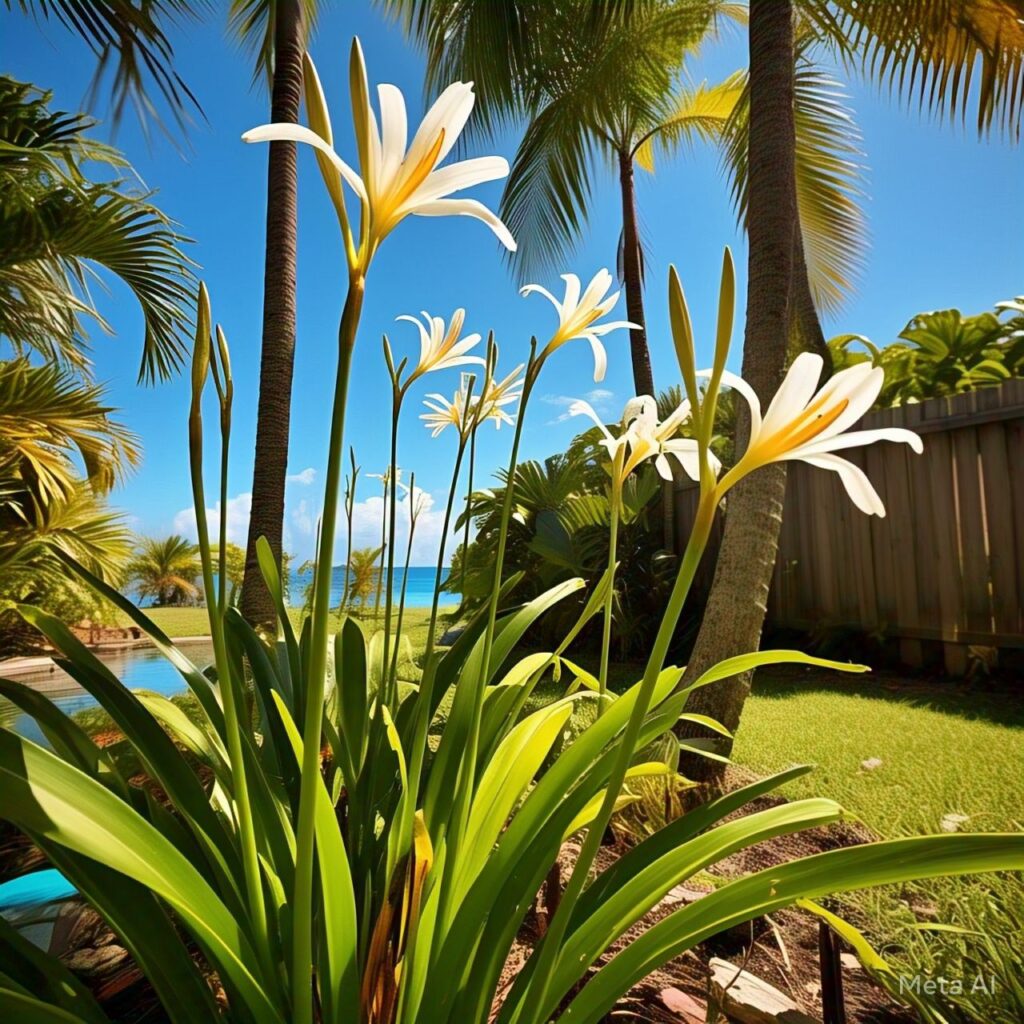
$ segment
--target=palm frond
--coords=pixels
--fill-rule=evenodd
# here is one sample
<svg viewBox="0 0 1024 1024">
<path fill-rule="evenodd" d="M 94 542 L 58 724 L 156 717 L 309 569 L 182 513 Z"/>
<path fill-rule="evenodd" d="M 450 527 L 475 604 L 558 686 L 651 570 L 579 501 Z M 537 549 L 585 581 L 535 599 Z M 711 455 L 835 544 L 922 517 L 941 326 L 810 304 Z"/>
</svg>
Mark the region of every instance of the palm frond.
<svg viewBox="0 0 1024 1024">
<path fill-rule="evenodd" d="M 0 331 L 16 352 L 35 350 L 85 369 L 87 343 L 81 317 L 90 315 L 107 328 L 89 298 L 87 284 L 98 266 L 117 276 L 132 290 L 144 313 L 145 335 L 139 379 L 165 378 L 181 365 L 188 339 L 194 288 L 191 264 L 180 249 L 186 240 L 151 200 L 152 194 L 139 194 L 126 177 L 99 183 L 87 181 L 80 164 L 100 158 L 113 167 L 128 168 L 118 151 L 94 142 L 83 133 L 93 124 L 86 118 L 47 111 L 49 95 L 0 75 Z"/>
<path fill-rule="evenodd" d="M 58 500 L 68 500 L 80 483 L 74 459 L 76 455 L 84 465 L 87 480 L 97 493 L 105 492 L 140 460 L 141 453 L 137 437 L 111 417 L 114 410 L 105 403 L 102 387 L 81 380 L 76 374 L 57 364 L 34 366 L 24 359 L 0 362 L 0 478 L 17 480 L 41 505 Z"/>
<path fill-rule="evenodd" d="M 665 97 L 663 112 L 657 124 L 650 128 L 636 143 L 633 150 L 634 159 L 639 166 L 650 173 L 654 171 L 656 147 L 666 154 L 673 152 L 683 145 L 691 145 L 698 141 L 715 142 L 719 140 L 737 104 L 742 97 L 745 85 L 745 71 L 736 71 L 721 82 L 710 86 L 705 81 L 695 86 L 681 85 L 676 91 Z"/>
<path fill-rule="evenodd" d="M 887 84 L 892 92 L 927 111 L 966 121 L 971 106 L 975 107 L 978 132 L 985 133 L 996 125 L 1015 139 L 1020 137 L 1024 89 L 1024 18 L 1019 0 L 803 0 L 806 15 L 825 32 L 844 41 L 841 49 L 848 54 L 848 63 L 872 80 Z"/>
<path fill-rule="evenodd" d="M 228 15 L 228 26 L 230 31 L 254 59 L 253 81 L 265 80 L 269 89 L 273 76 L 275 31 L 279 0 L 231 0 Z M 318 20 L 320 8 L 319 0 L 298 0 L 302 8 L 303 27 L 307 40 L 312 35 Z"/>
<path fill-rule="evenodd" d="M 122 119 L 125 107 L 132 105 L 144 130 L 151 123 L 164 127 L 150 93 L 155 89 L 171 113 L 178 129 L 185 130 L 191 110 L 202 113 L 198 100 L 174 68 L 175 54 L 165 29 L 172 24 L 201 15 L 209 5 L 207 0 L 50 0 L 4 0 L 8 11 L 15 7 L 42 20 L 53 19 L 84 41 L 94 53 L 97 64 L 90 92 L 95 96 L 107 75 L 111 71 L 112 120 L 116 124 Z"/>
<path fill-rule="evenodd" d="M 816 307 L 821 311 L 835 311 L 852 290 L 861 268 L 866 241 L 865 219 L 861 207 L 864 171 L 861 137 L 842 86 L 802 52 L 798 58 L 795 79 L 796 180 L 798 209 L 809 279 Z M 749 114 L 749 93 L 747 88 L 737 104 L 727 130 L 726 163 L 732 177 L 733 198 L 741 221 L 746 222 L 747 184 L 747 130 Z"/>
</svg>

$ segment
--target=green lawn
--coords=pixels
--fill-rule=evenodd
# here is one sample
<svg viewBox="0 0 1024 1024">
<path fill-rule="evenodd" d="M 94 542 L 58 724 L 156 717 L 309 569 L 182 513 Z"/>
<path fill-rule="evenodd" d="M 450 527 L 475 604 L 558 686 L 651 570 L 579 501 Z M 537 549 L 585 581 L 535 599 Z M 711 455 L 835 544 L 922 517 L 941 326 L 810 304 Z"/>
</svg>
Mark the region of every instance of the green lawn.
<svg viewBox="0 0 1024 1024">
<path fill-rule="evenodd" d="M 939 682 L 924 684 L 887 677 L 838 677 L 804 673 L 759 678 L 747 703 L 732 755 L 736 763 L 763 775 L 797 762 L 816 763 L 818 770 L 787 787 L 789 797 L 826 796 L 837 800 L 883 837 L 942 831 L 945 815 L 965 815 L 960 830 L 1021 830 L 1024 826 L 1020 787 L 1024 776 L 1024 708 L 1017 693 Z M 996 998 L 973 997 L 974 1015 L 988 1024 L 1010 1024 L 1024 1019 L 1024 992 L 1011 993 L 1024 953 L 1024 885 L 1019 876 L 980 876 L 975 879 L 945 879 L 845 897 L 858 922 L 891 959 L 912 974 L 920 969 L 945 978 L 972 977 L 976 970 L 1004 972 Z M 913 926 L 919 921 L 941 922 L 994 932 L 993 949 L 986 949 L 978 939 L 920 931 Z M 862 762 L 874 758 L 882 763 L 873 769 L 862 768 Z"/>
<path fill-rule="evenodd" d="M 146 608 L 146 614 L 171 638 L 210 635 L 206 609 L 199 607 Z M 406 610 L 403 629 L 417 651 L 422 650 L 425 644 L 430 612 L 429 608 L 412 608 Z M 300 609 L 291 609 L 291 619 L 297 630 L 301 625 L 302 613 Z M 118 619 L 118 625 L 129 625 L 129 620 L 125 615 Z M 442 607 L 439 612 L 442 617 L 442 629 L 444 625 L 443 617 L 447 609 Z M 368 627 L 372 624 L 372 614 L 364 621 Z"/>
</svg>

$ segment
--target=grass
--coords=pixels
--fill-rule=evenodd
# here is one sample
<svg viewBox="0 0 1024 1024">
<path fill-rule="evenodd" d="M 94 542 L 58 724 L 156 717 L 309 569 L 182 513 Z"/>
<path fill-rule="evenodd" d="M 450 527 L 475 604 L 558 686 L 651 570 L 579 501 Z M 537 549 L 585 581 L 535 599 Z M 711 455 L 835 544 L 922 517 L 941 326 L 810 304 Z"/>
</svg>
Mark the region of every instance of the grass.
<svg viewBox="0 0 1024 1024">
<path fill-rule="evenodd" d="M 834 798 L 883 838 L 942 831 L 945 815 L 964 815 L 960 830 L 1019 831 L 1024 825 L 1020 795 L 1024 747 L 1024 710 L 1017 694 L 940 682 L 925 684 L 883 677 L 840 678 L 804 673 L 759 677 L 747 703 L 732 755 L 737 764 L 763 775 L 797 762 L 815 763 L 819 769 L 787 787 L 786 797 L 826 796 Z M 962 997 L 972 1019 L 1004 1024 L 1024 1020 L 1024 1003 L 1014 977 L 1024 960 L 1024 887 L 1019 876 L 981 876 L 971 879 L 941 879 L 896 889 L 892 887 L 843 897 L 858 923 L 901 972 L 972 980 L 976 971 L 997 974 L 995 996 L 980 991 Z M 993 934 L 991 949 L 979 938 L 918 930 L 919 922 L 949 924 Z M 862 768 L 862 762 L 874 758 L 882 763 L 873 769 Z"/>
<path fill-rule="evenodd" d="M 210 632 L 206 609 L 201 607 L 156 607 L 145 609 L 147 616 L 172 639 L 196 636 L 207 636 Z M 404 614 L 403 631 L 409 638 L 415 650 L 420 651 L 425 647 L 430 612 L 430 608 L 408 608 Z M 301 609 L 290 609 L 290 616 L 296 629 L 300 628 L 303 615 Z M 362 619 L 368 630 L 373 627 L 373 613 Z M 131 620 L 122 615 L 118 620 L 118 626 L 127 626 Z M 446 609 L 442 607 L 439 615 L 444 616 Z"/>
</svg>

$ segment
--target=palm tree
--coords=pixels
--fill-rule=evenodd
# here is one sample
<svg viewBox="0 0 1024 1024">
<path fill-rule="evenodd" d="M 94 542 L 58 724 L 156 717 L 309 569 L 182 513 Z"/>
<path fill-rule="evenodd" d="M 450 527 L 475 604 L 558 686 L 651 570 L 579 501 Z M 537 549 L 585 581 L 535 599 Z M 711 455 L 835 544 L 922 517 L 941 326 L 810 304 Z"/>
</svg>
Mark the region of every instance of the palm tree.
<svg viewBox="0 0 1024 1024">
<path fill-rule="evenodd" d="M 157 606 L 182 605 L 196 600 L 200 593 L 196 581 L 201 571 L 198 546 L 178 535 L 172 535 L 165 538 L 141 537 L 135 554 L 126 567 L 127 581 L 135 586 L 140 601 L 151 600 Z"/>
<path fill-rule="evenodd" d="M 468 0 L 393 0 L 388 4 L 428 46 L 430 86 L 455 78 L 472 79 L 478 84 L 485 128 L 522 115 L 529 119 L 503 194 L 501 215 L 519 242 L 514 271 L 521 280 L 560 265 L 587 225 L 596 159 L 605 158 L 617 172 L 622 211 L 618 264 L 625 289 L 628 318 L 641 327 L 629 336 L 636 394 L 655 394 L 646 334 L 643 299 L 644 264 L 635 183 L 636 168 L 653 173 L 656 150 L 667 156 L 696 141 L 717 141 L 742 91 L 742 80 L 735 75 L 716 85 L 688 85 L 682 78 L 683 61 L 715 32 L 719 16 L 736 8 L 719 0 L 653 0 L 612 6 L 577 1 L 555 5 L 537 0 L 505 5 L 474 4 Z"/>
<path fill-rule="evenodd" d="M 268 163 L 264 298 L 260 381 L 250 522 L 242 609 L 249 621 L 266 624 L 274 620 L 273 604 L 260 574 L 254 546 L 259 537 L 266 536 L 280 568 L 281 560 L 295 330 L 297 172 L 294 143 L 277 141 L 269 147 Z M 20 8 L 48 18 L 51 14 L 90 44 L 98 59 L 97 83 L 112 60 L 117 62 L 114 84 L 114 120 L 119 119 L 126 101 L 132 101 L 144 126 L 157 115 L 146 86 L 154 84 L 182 130 L 190 107 L 199 108 L 195 97 L 173 69 L 173 50 L 163 26 L 202 9 L 183 0 L 159 0 L 139 5 L 131 0 L 114 0 L 86 5 L 70 0 L 19 0 Z M 231 31 L 256 54 L 256 79 L 266 78 L 271 91 L 270 120 L 297 122 L 302 93 L 303 53 L 317 14 L 318 0 L 232 0 L 228 18 Z M 159 368 L 162 375 L 174 368 L 176 361 Z"/>
<path fill-rule="evenodd" d="M 145 331 L 140 380 L 167 376 L 180 365 L 185 350 L 193 285 L 189 264 L 178 247 L 183 240 L 168 219 L 132 183 L 132 170 L 118 151 L 88 137 L 92 123 L 87 117 L 49 110 L 51 94 L 0 75 L 0 334 L 16 353 L 34 351 L 87 372 L 88 342 L 83 320 L 87 318 L 110 330 L 90 300 L 86 286 L 96 264 L 115 274 L 131 289 L 143 312 Z M 82 171 L 87 162 L 102 162 L 122 175 L 108 182 L 91 182 Z"/>
<path fill-rule="evenodd" d="M 280 569 L 281 561 L 296 327 L 297 167 L 294 142 L 272 142 L 268 154 L 266 232 L 260 377 L 251 506 L 240 610 L 251 623 L 269 626 L 275 621 L 275 606 L 262 578 L 256 553 L 257 540 L 266 537 Z M 257 52 L 256 76 L 265 76 L 270 86 L 270 122 L 298 122 L 303 85 L 303 55 L 317 14 L 318 0 L 231 0 L 230 24 L 239 38 Z"/>
<path fill-rule="evenodd" d="M 348 601 L 354 604 L 357 600 L 363 609 L 376 591 L 379 574 L 378 560 L 382 550 L 378 547 L 365 547 L 352 550 L 349 556 L 346 575 Z"/>
<path fill-rule="evenodd" d="M 815 0 L 796 0 L 796 10 L 815 36 L 836 48 L 849 68 L 885 81 L 908 100 L 943 114 L 965 116 L 970 97 L 977 95 L 977 129 L 983 134 L 996 124 L 1012 138 L 1019 138 L 1024 96 L 1024 27 L 1014 0 Z M 750 7 L 751 108 L 748 144 L 750 259 L 743 372 L 762 396 L 781 377 L 786 355 L 778 340 L 788 336 L 794 315 L 817 318 L 813 306 L 808 310 L 797 245 L 799 222 L 784 197 L 794 180 L 798 153 L 797 135 L 782 107 L 794 90 L 795 33 L 791 0 L 752 0 Z M 778 539 L 785 486 L 782 468 L 770 467 L 747 479 L 732 495 L 707 611 L 682 686 L 711 664 L 758 647 Z M 694 693 L 687 709 L 713 717 L 735 731 L 750 685 L 749 673 Z M 712 762 L 694 758 L 686 771 L 718 779 L 722 770 Z M 753 102 L 754 80 L 767 84 L 760 113 Z M 687 727 L 686 734 L 710 738 L 698 728 Z"/>
</svg>

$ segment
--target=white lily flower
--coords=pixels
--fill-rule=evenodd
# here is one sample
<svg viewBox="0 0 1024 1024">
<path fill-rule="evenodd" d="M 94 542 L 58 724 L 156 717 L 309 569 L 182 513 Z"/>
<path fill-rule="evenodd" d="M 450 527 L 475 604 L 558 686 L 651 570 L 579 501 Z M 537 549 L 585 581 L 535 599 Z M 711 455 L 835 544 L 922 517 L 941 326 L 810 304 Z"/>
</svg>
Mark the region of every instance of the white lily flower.
<svg viewBox="0 0 1024 1024">
<path fill-rule="evenodd" d="M 834 375 L 818 390 L 817 385 L 823 364 L 821 356 L 802 352 L 793 362 L 763 417 L 757 395 L 743 379 L 725 371 L 721 380 L 739 392 L 749 404 L 751 417 L 750 439 L 742 457 L 723 479 L 720 486 L 723 491 L 752 470 L 772 462 L 798 460 L 836 473 L 854 504 L 864 513 L 885 516 L 885 507 L 865 474 L 858 466 L 832 453 L 839 450 L 866 445 L 882 440 L 909 444 L 918 455 L 924 449 L 920 437 L 904 427 L 848 431 L 874 404 L 884 380 L 884 371 L 867 363 L 857 364 Z M 706 370 L 698 376 L 709 376 Z"/>
<path fill-rule="evenodd" d="M 389 490 L 391 481 L 391 471 L 390 466 L 385 469 L 383 473 L 368 473 L 367 477 L 381 480 L 384 493 L 387 494 Z M 410 489 L 409 486 L 402 482 L 402 468 L 396 467 L 395 481 L 396 487 L 408 493 Z"/>
<path fill-rule="evenodd" d="M 471 364 L 486 365 L 483 357 L 466 355 L 481 339 L 480 333 L 473 333 L 460 339 L 466 311 L 461 308 L 454 312 L 447 327 L 442 317 L 432 317 L 427 311 L 422 311 L 422 320 L 410 315 L 401 315 L 395 320 L 411 322 L 418 327 L 420 334 L 420 356 L 417 364 L 406 381 L 406 386 L 423 374 L 436 370 Z"/>
<path fill-rule="evenodd" d="M 519 376 L 525 367 L 521 363 L 508 375 L 499 382 L 490 377 L 485 383 L 482 396 L 472 401 L 475 421 L 480 422 L 490 419 L 494 421 L 496 429 L 500 429 L 502 423 L 513 424 L 515 419 L 503 407 L 514 403 L 521 398 L 524 380 Z"/>
<path fill-rule="evenodd" d="M 594 355 L 594 382 L 601 382 L 604 378 L 607 366 L 607 355 L 600 337 L 616 329 L 639 329 L 639 325 L 628 321 L 614 321 L 601 324 L 596 322 L 611 311 L 617 303 L 620 292 L 607 296 L 614 280 L 608 269 L 601 269 L 593 278 L 581 295 L 581 280 L 574 274 L 562 274 L 566 286 L 564 299 L 560 302 L 545 288 L 536 284 L 529 284 L 520 289 L 523 296 L 536 292 L 544 296 L 554 305 L 559 317 L 559 327 L 540 355 L 542 360 L 566 342 L 580 337 L 589 341 Z"/>
<path fill-rule="evenodd" d="M 360 174 L 347 164 L 333 148 L 327 111 L 312 62 L 308 61 L 307 90 L 313 89 L 319 116 L 315 123 L 317 130 L 289 123 L 272 123 L 251 129 L 241 136 L 245 142 L 292 141 L 308 144 L 321 153 L 361 201 L 363 221 L 359 261 L 363 270 L 381 241 L 407 215 L 432 216 L 464 215 L 484 221 L 511 252 L 517 248 L 513 237 L 499 217 L 477 200 L 449 196 L 475 185 L 508 176 L 508 161 L 492 155 L 439 166 L 455 145 L 471 113 L 475 100 L 472 83 L 455 82 L 447 87 L 428 110 L 407 149 L 407 112 L 402 92 L 392 84 L 379 84 L 380 127 L 370 101 L 366 70 L 359 39 L 353 42 L 350 79 L 353 83 L 352 102 L 360 164 Z"/>
<path fill-rule="evenodd" d="M 451 425 L 464 437 L 467 433 L 473 418 L 471 413 L 467 415 L 464 390 L 455 391 L 454 398 L 450 401 L 440 394 L 428 394 L 424 400 L 424 404 L 429 411 L 420 415 L 427 429 L 431 431 L 431 437 L 436 438 Z"/>
<path fill-rule="evenodd" d="M 663 421 L 658 422 L 656 402 L 649 396 L 640 396 L 629 401 L 625 408 L 622 419 L 623 430 L 619 436 L 615 437 L 588 403 L 581 400 L 573 402 L 568 409 L 570 416 L 586 415 L 598 426 L 603 436 L 600 442 L 606 449 L 613 464 L 621 451 L 623 456 L 619 479 L 620 484 L 643 462 L 653 458 L 659 475 L 666 480 L 673 479 L 668 456 L 674 456 L 692 480 L 700 480 L 699 448 L 696 440 L 675 437 L 677 430 L 689 415 L 689 402 L 684 402 Z M 717 474 L 721 464 L 709 453 L 713 471 Z"/>
</svg>

